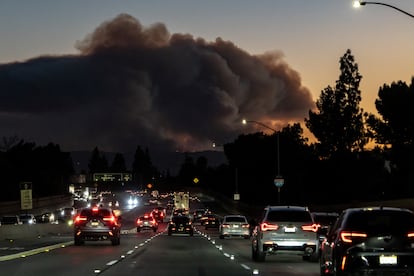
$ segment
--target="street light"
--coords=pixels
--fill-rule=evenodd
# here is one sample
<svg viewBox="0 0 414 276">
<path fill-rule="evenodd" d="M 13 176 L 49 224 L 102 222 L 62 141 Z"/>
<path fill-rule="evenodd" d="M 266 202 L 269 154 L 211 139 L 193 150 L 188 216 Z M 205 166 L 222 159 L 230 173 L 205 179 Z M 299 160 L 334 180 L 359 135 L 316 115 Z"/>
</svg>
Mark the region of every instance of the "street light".
<svg viewBox="0 0 414 276">
<path fill-rule="evenodd" d="M 354 7 L 357 8 L 361 6 L 363 6 L 369 4 L 380 5 L 388 7 L 398 11 L 413 18 L 414 18 L 414 15 L 399 8 L 395 6 L 385 3 L 380 2 L 362 1 L 354 1 L 353 4 Z"/>
<path fill-rule="evenodd" d="M 245 126 L 248 123 L 253 123 L 261 126 L 274 132 L 276 136 L 277 144 L 277 173 L 275 177 L 274 182 L 275 185 L 278 189 L 278 204 L 280 204 L 280 190 L 284 183 L 284 180 L 280 173 L 280 149 L 279 132 L 276 130 L 261 122 L 252 120 L 247 120 L 243 119 L 242 122 Z"/>
</svg>

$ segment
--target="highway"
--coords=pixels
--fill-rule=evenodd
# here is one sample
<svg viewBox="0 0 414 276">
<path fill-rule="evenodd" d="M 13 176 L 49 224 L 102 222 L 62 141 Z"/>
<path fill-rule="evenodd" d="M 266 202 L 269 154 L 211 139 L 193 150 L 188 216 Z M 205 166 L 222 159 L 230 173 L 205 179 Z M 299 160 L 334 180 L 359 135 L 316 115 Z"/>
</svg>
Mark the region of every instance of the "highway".
<svg viewBox="0 0 414 276">
<path fill-rule="evenodd" d="M 141 205 L 123 214 L 123 228 L 120 246 L 112 246 L 109 241 L 88 241 L 82 246 L 73 246 L 73 236 L 69 233 L 57 236 L 52 236 L 42 239 L 42 242 L 36 240 L 13 247 L 12 242 L 8 246 L 5 241 L 0 242 L 0 254 L 3 258 L 0 264 L 1 275 L 103 275 L 107 276 L 136 275 L 199 275 L 203 276 L 214 275 L 319 275 L 318 263 L 304 262 L 300 256 L 268 256 L 263 264 L 251 261 L 251 253 L 250 240 L 241 238 L 233 238 L 219 239 L 217 228 L 205 230 L 201 225 L 196 225 L 196 231 L 193 237 L 182 235 L 176 235 L 168 236 L 166 230 L 168 219 L 161 223 L 157 233 L 150 231 L 137 233 L 134 224 L 134 219 L 140 215 L 151 210 L 153 206 L 145 206 Z M 192 203 L 191 209 L 202 207 L 202 203 Z M 13 243 L 18 244 L 19 240 Z"/>
</svg>

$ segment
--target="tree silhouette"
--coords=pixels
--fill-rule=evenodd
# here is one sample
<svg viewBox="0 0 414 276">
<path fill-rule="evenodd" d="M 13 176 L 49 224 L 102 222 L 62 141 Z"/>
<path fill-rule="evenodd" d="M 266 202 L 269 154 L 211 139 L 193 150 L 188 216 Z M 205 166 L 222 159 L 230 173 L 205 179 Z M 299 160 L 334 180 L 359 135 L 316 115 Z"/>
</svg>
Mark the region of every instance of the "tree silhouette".
<svg viewBox="0 0 414 276">
<path fill-rule="evenodd" d="M 105 156 L 99 151 L 98 147 L 95 147 L 93 151 L 92 152 L 91 156 L 88 166 L 90 175 L 91 174 L 97 173 L 108 172 L 109 170 L 108 162 Z"/>
<path fill-rule="evenodd" d="M 115 155 L 113 161 L 110 168 L 111 172 L 119 173 L 126 172 L 127 170 L 125 160 L 123 154 L 119 153 L 118 153 L 116 154 Z"/>
<path fill-rule="evenodd" d="M 364 120 L 363 109 L 359 106 L 361 99 L 361 93 L 359 89 L 359 85 L 362 77 L 359 72 L 358 67 L 349 48 L 339 61 L 341 73 L 334 89 L 330 85 L 322 91 L 320 96 L 316 103 L 318 111 L 309 110 L 309 118 L 305 118 L 305 123 L 308 128 L 318 140 L 317 148 L 321 156 L 330 158 L 329 157 L 336 153 L 344 153 L 362 150 L 368 141 L 364 124 Z"/>
</svg>

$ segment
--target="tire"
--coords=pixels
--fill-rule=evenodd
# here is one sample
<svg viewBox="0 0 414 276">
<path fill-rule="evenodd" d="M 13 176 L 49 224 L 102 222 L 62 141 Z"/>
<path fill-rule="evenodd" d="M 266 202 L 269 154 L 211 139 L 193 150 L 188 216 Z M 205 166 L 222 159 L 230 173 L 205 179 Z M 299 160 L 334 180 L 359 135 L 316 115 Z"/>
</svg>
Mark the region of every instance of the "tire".
<svg viewBox="0 0 414 276">
<path fill-rule="evenodd" d="M 84 244 L 84 241 L 80 238 L 75 237 L 74 240 L 74 245 L 79 246 Z"/>
<path fill-rule="evenodd" d="M 137 228 L 137 232 L 140 232 L 142 230 L 139 228 Z"/>
<path fill-rule="evenodd" d="M 224 239 L 224 235 L 220 235 L 219 237 L 220 239 Z"/>
<path fill-rule="evenodd" d="M 168 231 L 168 236 L 171 236 L 172 235 L 171 231 Z"/>
<path fill-rule="evenodd" d="M 256 262 L 265 262 L 265 258 L 266 256 L 264 252 L 260 252 L 257 247 L 257 244 L 256 246 L 252 245 L 252 260 Z"/>
<path fill-rule="evenodd" d="M 120 238 L 118 237 L 119 238 L 115 238 L 111 240 L 111 244 L 114 246 L 120 245 Z"/>
<path fill-rule="evenodd" d="M 310 262 L 314 262 L 314 263 L 319 261 L 319 254 L 318 252 L 314 252 L 310 257 L 309 255 L 309 260 Z"/>
<path fill-rule="evenodd" d="M 157 228 L 155 228 L 154 227 L 153 232 L 157 232 Z"/>
<path fill-rule="evenodd" d="M 250 237 L 251 236 L 248 235 L 244 236 L 244 239 L 249 239 Z"/>
</svg>

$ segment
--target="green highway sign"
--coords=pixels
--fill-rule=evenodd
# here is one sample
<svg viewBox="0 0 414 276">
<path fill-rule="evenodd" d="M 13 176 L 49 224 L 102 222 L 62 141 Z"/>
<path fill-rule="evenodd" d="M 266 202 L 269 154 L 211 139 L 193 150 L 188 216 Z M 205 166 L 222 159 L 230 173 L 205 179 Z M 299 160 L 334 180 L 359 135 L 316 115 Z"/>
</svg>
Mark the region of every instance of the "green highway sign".
<svg viewBox="0 0 414 276">
<path fill-rule="evenodd" d="M 130 173 L 97 173 L 93 174 L 93 181 L 96 182 L 127 182 L 132 180 L 132 174 Z"/>
</svg>

